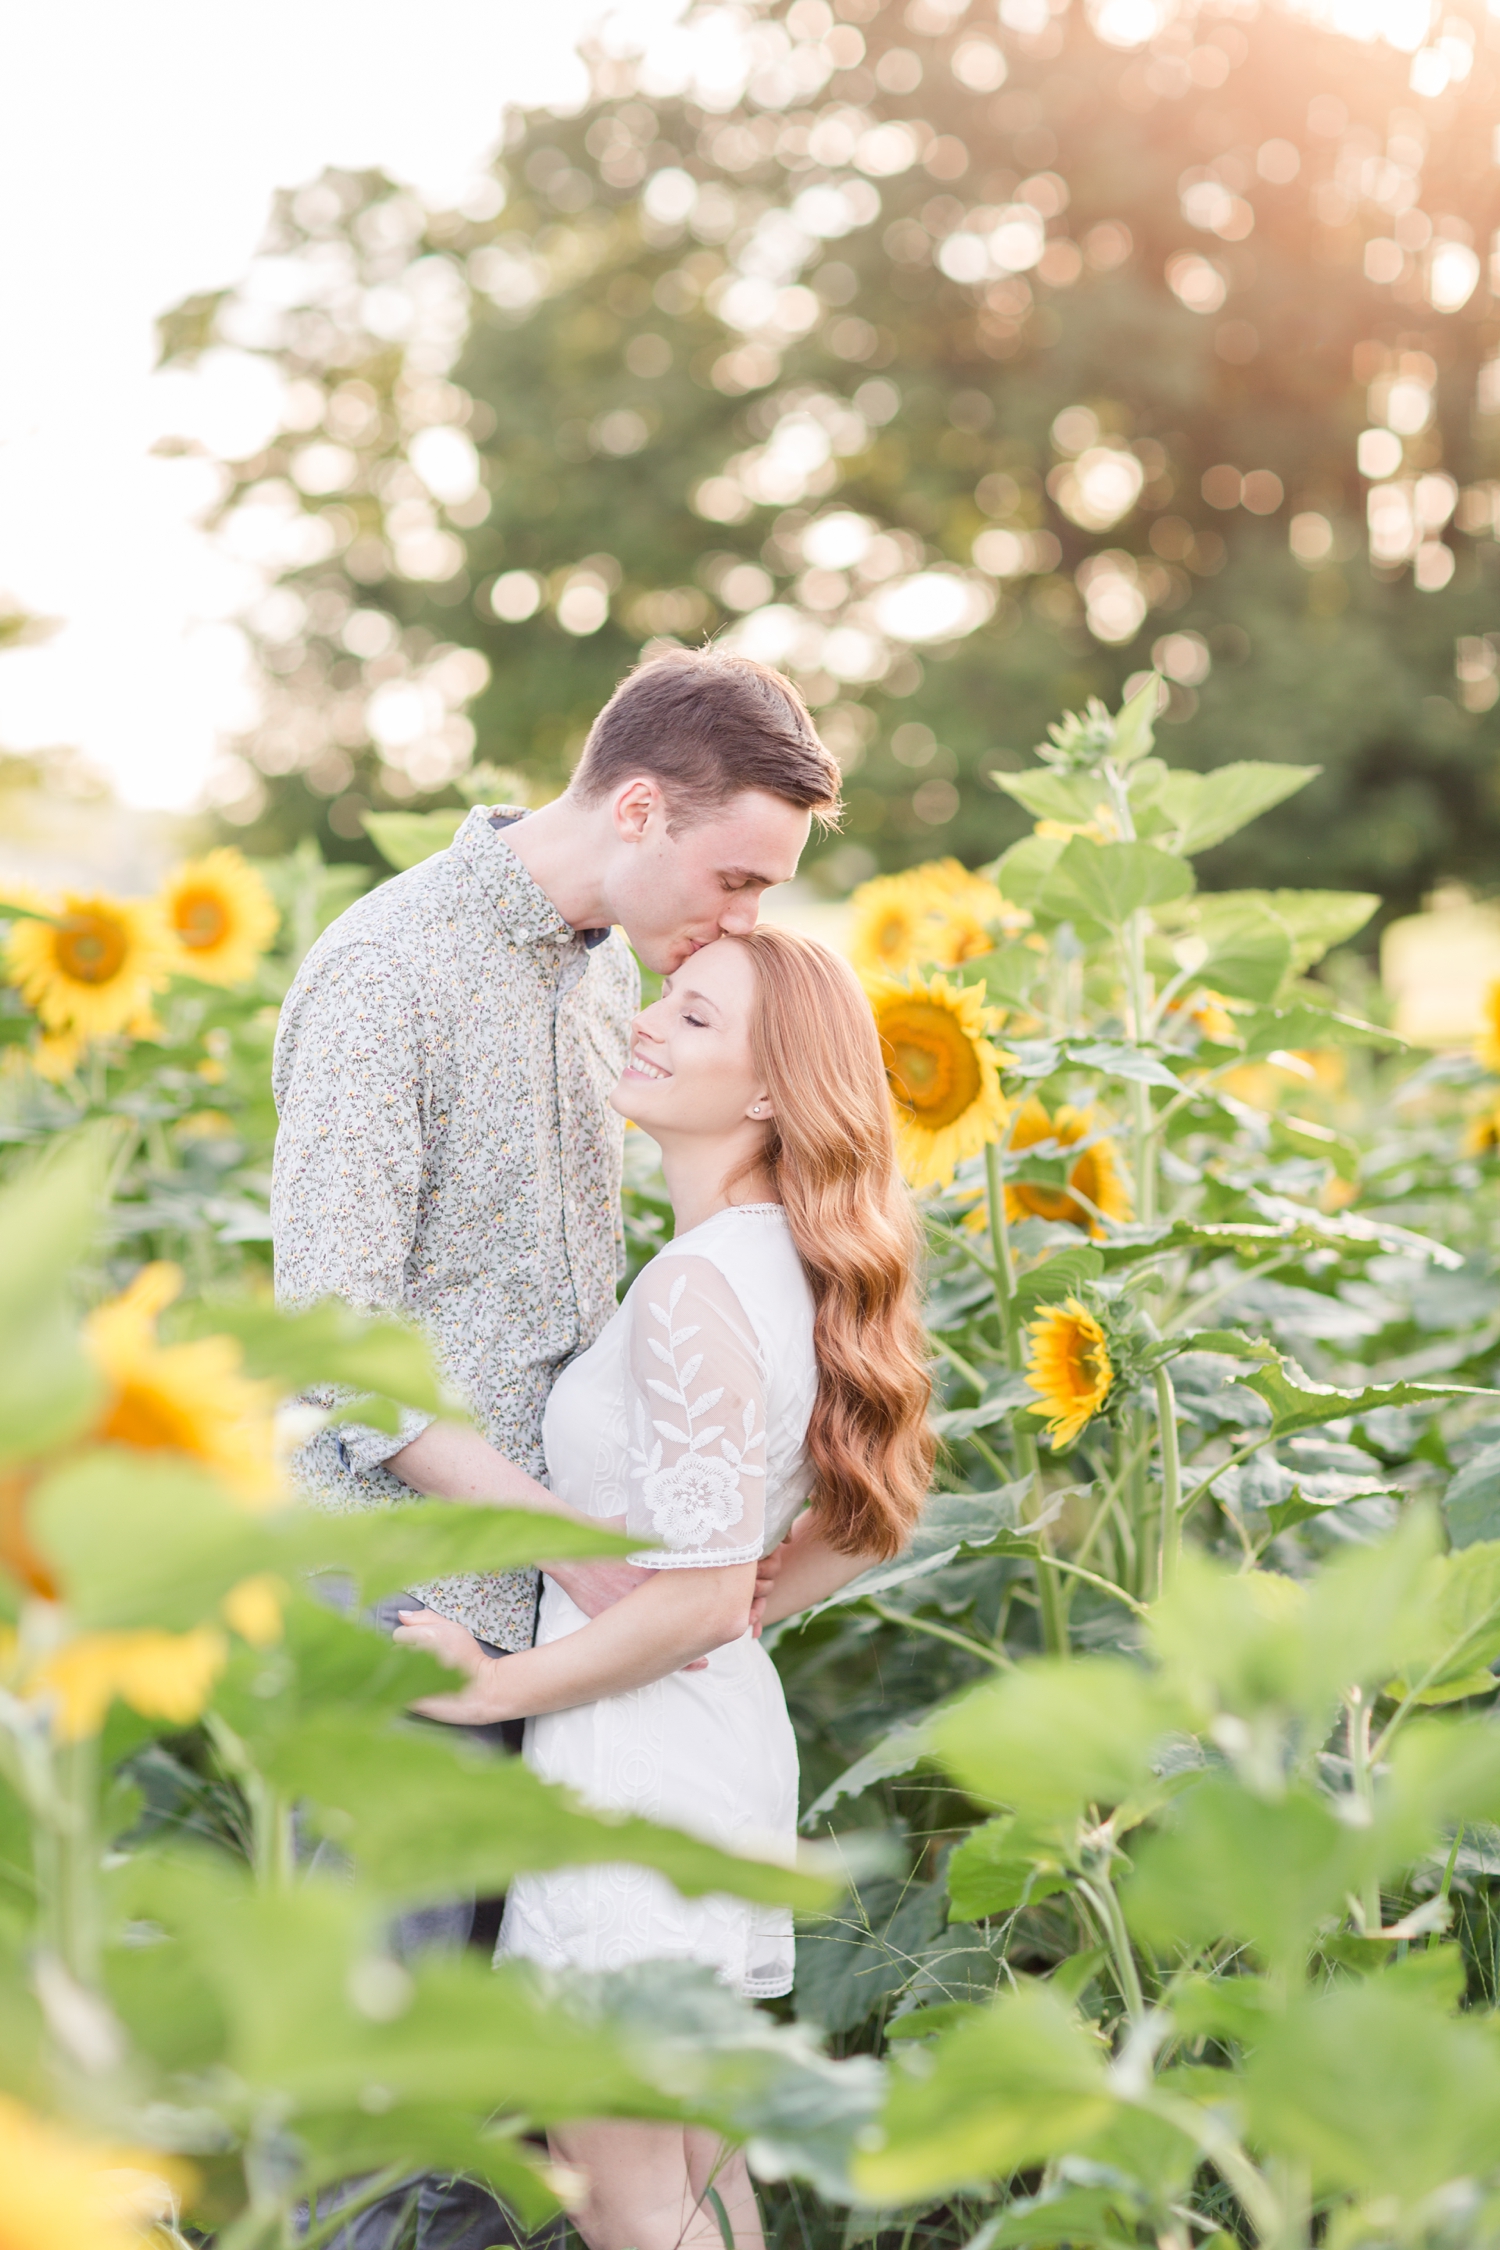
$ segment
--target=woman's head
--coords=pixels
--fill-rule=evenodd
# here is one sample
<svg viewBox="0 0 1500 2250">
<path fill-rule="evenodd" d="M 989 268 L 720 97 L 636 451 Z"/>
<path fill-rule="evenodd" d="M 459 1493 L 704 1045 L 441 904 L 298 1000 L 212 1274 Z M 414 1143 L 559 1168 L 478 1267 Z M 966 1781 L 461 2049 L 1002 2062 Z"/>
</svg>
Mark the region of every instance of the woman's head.
<svg viewBox="0 0 1500 2250">
<path fill-rule="evenodd" d="M 699 949 L 663 982 L 660 997 L 638 1014 L 633 1025 L 630 1058 L 611 1099 L 614 1105 L 667 1146 L 693 1141 L 722 1150 L 724 1179 L 737 1172 L 768 1142 L 769 1098 L 755 1055 L 753 1037 L 758 981 L 753 961 L 739 940 L 722 938 Z"/>
<path fill-rule="evenodd" d="M 849 1552 L 892 1554 L 904 1544 L 925 1496 L 933 1448 L 926 1420 L 930 1383 L 915 1299 L 919 1232 L 897 1168 L 886 1078 L 873 1017 L 853 970 L 827 947 L 777 927 L 765 927 L 700 949 L 664 986 L 662 998 L 637 1019 L 631 1066 L 617 1088 L 616 1105 L 668 1144 L 694 1139 L 722 1150 L 724 1188 L 768 1179 L 783 1207 L 813 1292 L 819 1385 L 808 1437 L 815 1508 L 832 1543 Z"/>
</svg>

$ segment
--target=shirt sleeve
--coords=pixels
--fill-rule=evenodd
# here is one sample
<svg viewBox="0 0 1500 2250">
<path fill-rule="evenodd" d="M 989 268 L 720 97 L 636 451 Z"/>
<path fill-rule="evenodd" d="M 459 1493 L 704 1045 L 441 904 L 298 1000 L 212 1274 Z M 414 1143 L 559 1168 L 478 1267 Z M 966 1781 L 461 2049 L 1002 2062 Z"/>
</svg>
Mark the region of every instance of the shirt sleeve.
<svg viewBox="0 0 1500 2250">
<path fill-rule="evenodd" d="M 665 1551 L 641 1552 L 630 1559 L 648 1568 L 719 1567 L 757 1560 L 764 1546 L 766 1437 L 764 1372 L 755 1333 L 729 1283 L 709 1260 L 666 1252 L 646 1270 L 631 1299 L 625 1408 L 630 1439 L 626 1531 L 662 1542 Z"/>
<path fill-rule="evenodd" d="M 277 1036 L 274 1075 L 279 1124 L 274 1156 L 271 1205 L 277 1301 L 302 1306 L 333 1295 L 359 1310 L 404 1313 L 407 1262 L 416 1238 L 422 1171 L 421 1093 L 424 1077 L 413 1000 L 397 967 L 361 945 L 309 959 L 287 998 Z M 394 1434 L 351 1421 L 338 1429 L 339 1450 L 346 1467 L 360 1472 L 376 1466 L 410 1443 L 434 1418 L 406 1409 Z M 346 1403 L 351 1393 L 329 1387 L 307 1394 L 323 1408 Z"/>
</svg>

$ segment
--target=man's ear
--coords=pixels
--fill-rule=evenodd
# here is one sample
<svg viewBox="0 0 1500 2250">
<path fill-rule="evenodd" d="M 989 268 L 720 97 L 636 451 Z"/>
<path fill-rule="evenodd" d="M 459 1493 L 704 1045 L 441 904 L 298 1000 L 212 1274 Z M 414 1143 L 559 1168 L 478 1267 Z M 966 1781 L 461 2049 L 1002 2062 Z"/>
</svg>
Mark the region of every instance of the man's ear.
<svg viewBox="0 0 1500 2250">
<path fill-rule="evenodd" d="M 643 838 L 654 812 L 662 808 L 664 801 L 659 784 L 650 776 L 637 776 L 622 786 L 616 793 L 611 807 L 615 826 L 621 840 L 638 841 Z"/>
</svg>

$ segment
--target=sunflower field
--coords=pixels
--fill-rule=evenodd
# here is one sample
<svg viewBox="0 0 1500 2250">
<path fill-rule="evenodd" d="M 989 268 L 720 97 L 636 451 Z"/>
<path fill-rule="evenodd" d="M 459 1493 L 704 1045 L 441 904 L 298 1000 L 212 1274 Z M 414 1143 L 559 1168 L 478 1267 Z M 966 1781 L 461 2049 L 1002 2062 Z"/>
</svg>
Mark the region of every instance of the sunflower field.
<svg viewBox="0 0 1500 2250">
<path fill-rule="evenodd" d="M 369 872 L 216 852 L 179 870 L 156 900 L 7 897 L 0 1194 L 0 2242 L 14 2250 L 110 2250 L 140 2240 L 249 2250 L 334 2241 L 354 2211 L 431 2172 L 486 2181 L 523 2231 L 553 2224 L 568 2195 L 539 2136 L 578 2114 L 692 2119 L 748 2146 L 777 2250 L 968 2246 L 1484 2245 L 1500 2237 L 1500 1397 L 1499 1038 L 1435 1057 L 1406 1052 L 1354 940 L 1380 903 L 1364 893 L 1198 890 L 1193 861 L 1311 780 L 1285 763 L 1174 772 L 1154 751 L 1155 680 L 1114 715 L 1093 704 L 995 779 L 1035 825 L 988 869 L 943 860 L 861 886 L 847 928 L 884 1043 L 903 1164 L 924 1208 L 940 1470 L 911 1550 L 769 1636 L 801 1739 L 808 1860 L 795 1871 L 727 1857 L 681 1834 L 589 1815 L 524 1769 L 404 1716 L 439 1673 L 356 1622 L 361 1607 L 419 1578 L 534 1559 L 543 1536 L 527 1515 L 422 1502 L 349 1518 L 298 1506 L 284 1464 L 312 1425 L 298 1395 L 331 1383 L 362 1422 L 445 1398 L 418 1336 L 332 1307 L 278 1316 L 268 1292 L 269 1049 L 278 1002 L 303 951 Z M 628 1856 L 684 1888 L 790 1900 L 802 1914 L 794 1997 L 755 2009 L 678 1968 L 561 1981 L 407 1944 L 401 1918 L 530 1868 Z M 637 1260 L 669 1224 L 647 1144 L 631 1136 L 626 1221 Z M 377 841 L 396 864 L 447 841 L 410 814 Z"/>
</svg>

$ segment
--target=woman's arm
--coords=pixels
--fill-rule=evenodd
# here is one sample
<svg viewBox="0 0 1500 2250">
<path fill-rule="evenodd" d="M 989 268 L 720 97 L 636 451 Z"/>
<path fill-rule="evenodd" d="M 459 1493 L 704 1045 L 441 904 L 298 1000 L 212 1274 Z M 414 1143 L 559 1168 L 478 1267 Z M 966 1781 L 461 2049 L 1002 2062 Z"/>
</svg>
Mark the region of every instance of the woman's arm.
<svg viewBox="0 0 1500 2250">
<path fill-rule="evenodd" d="M 770 1626 L 817 1604 L 872 1567 L 879 1558 L 872 1555 L 847 1555 L 829 1545 L 810 1511 L 801 1518 L 779 1550 L 782 1560 L 768 1596 L 763 1622 Z"/>
<path fill-rule="evenodd" d="M 486 1442 L 475 1430 L 435 1421 L 384 1465 L 417 1491 L 469 1504 L 517 1506 L 600 1528 L 598 1521 L 562 1501 Z M 647 1574 L 624 1560 L 549 1562 L 545 1567 L 585 1615 L 597 1615 L 639 1587 Z"/>
<path fill-rule="evenodd" d="M 424 1648 L 470 1675 L 468 1686 L 455 1693 L 428 1698 L 413 1707 L 425 1716 L 471 1725 L 559 1711 L 643 1686 L 685 1667 L 745 1632 L 755 1587 L 756 1565 L 749 1562 L 725 1567 L 664 1569 L 647 1573 L 647 1581 L 576 1632 L 543 1646 L 494 1659 L 485 1657 L 466 1629 L 429 1611 L 403 1611 L 395 1639 L 404 1645 Z"/>
</svg>

